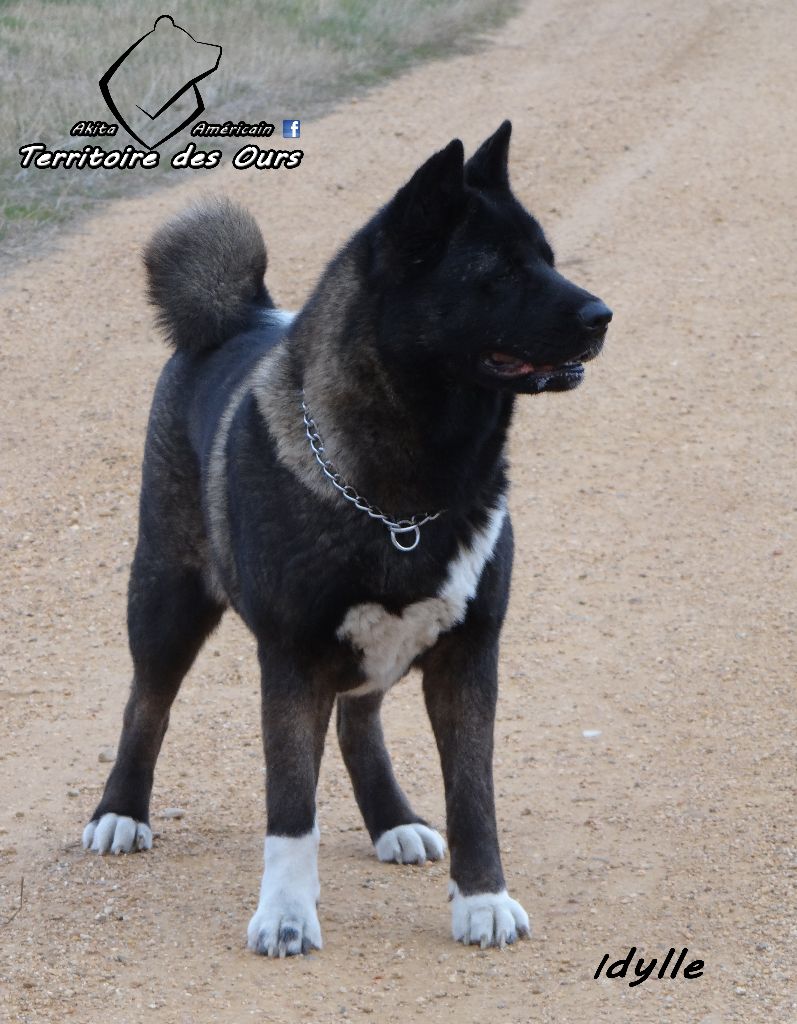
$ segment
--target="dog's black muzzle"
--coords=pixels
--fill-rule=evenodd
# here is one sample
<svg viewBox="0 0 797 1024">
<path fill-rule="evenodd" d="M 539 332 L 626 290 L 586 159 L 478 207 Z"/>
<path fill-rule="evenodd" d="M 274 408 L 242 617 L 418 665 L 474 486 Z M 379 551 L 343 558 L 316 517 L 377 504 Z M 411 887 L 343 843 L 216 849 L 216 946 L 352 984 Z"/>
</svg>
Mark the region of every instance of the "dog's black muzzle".
<svg viewBox="0 0 797 1024">
<path fill-rule="evenodd" d="M 584 378 L 584 363 L 591 361 L 601 352 L 612 312 L 605 302 L 566 283 L 578 293 L 581 304 L 563 315 L 560 308 L 555 318 L 556 326 L 554 337 L 562 339 L 535 346 L 508 345 L 504 348 L 483 352 L 478 361 L 477 371 L 483 384 L 495 388 L 522 393 L 539 393 L 543 391 L 566 391 L 577 387 Z M 548 332 L 553 327 L 549 321 Z"/>
</svg>

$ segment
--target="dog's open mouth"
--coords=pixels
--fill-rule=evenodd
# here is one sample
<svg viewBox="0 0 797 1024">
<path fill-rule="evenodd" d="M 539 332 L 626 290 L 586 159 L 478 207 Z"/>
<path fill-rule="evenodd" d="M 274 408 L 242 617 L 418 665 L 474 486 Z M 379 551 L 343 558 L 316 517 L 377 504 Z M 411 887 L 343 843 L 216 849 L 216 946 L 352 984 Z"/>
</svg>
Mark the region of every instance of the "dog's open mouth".
<svg viewBox="0 0 797 1024">
<path fill-rule="evenodd" d="M 557 364 L 534 364 L 510 353 L 496 350 L 484 353 L 479 360 L 479 368 L 482 374 L 490 378 L 497 384 L 505 383 L 511 387 L 514 382 L 518 390 L 542 391 L 547 390 L 569 390 L 581 384 L 584 374 L 584 367 L 580 358 Z"/>
</svg>

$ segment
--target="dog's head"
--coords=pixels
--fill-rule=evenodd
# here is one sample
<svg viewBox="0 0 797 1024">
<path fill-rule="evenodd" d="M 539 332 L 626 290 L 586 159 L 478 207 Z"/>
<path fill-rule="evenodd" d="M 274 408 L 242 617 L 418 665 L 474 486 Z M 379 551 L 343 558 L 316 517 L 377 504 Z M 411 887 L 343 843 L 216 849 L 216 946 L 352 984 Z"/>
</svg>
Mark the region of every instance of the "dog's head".
<svg viewBox="0 0 797 1024">
<path fill-rule="evenodd" d="M 369 269 L 375 294 L 381 295 L 378 341 L 383 358 L 422 370 L 432 364 L 445 370 L 447 377 L 518 393 L 570 390 L 582 382 L 583 364 L 600 353 L 612 312 L 601 300 L 563 277 L 555 268 L 553 253 L 538 222 L 528 213 L 510 190 L 507 163 L 511 124 L 506 120 L 466 163 L 461 140 L 455 140 L 424 163 L 366 229 L 370 243 Z"/>
</svg>

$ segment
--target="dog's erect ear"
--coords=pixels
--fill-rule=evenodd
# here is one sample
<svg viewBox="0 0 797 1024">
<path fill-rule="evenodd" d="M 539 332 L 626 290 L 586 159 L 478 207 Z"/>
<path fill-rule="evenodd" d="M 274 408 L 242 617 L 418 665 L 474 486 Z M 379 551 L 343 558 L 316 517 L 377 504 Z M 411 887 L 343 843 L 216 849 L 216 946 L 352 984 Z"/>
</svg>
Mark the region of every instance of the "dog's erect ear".
<svg viewBox="0 0 797 1024">
<path fill-rule="evenodd" d="M 486 139 L 465 165 L 465 179 L 468 185 L 478 188 L 509 188 L 508 163 L 508 152 L 512 126 L 510 120 L 505 120 L 493 135 Z"/>
<path fill-rule="evenodd" d="M 385 210 L 384 228 L 391 243 L 397 250 L 412 257 L 421 257 L 440 247 L 446 241 L 461 215 L 465 201 L 464 178 L 464 150 L 461 140 L 456 139 L 425 162 L 396 194 Z"/>
</svg>

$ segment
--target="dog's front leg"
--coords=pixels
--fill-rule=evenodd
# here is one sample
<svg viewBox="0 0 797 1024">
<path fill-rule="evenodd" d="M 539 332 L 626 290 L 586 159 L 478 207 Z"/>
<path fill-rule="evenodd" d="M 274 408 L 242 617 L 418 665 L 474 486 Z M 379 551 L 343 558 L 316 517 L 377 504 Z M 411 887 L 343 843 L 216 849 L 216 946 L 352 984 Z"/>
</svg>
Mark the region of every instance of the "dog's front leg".
<svg viewBox="0 0 797 1024">
<path fill-rule="evenodd" d="M 267 779 L 267 829 L 264 847 L 264 870 L 258 907 L 248 926 L 248 946 L 258 953 L 272 957 L 298 954 L 323 945 L 317 911 L 320 889 L 317 864 L 319 831 L 316 819 L 315 794 L 323 746 L 335 693 L 307 677 L 290 653 L 261 646 L 260 657 L 262 681 L 262 727 Z"/>
<path fill-rule="evenodd" d="M 497 690 L 498 626 L 488 625 L 480 627 L 467 623 L 443 637 L 424 660 L 424 696 L 440 754 L 446 797 L 448 841 L 450 851 L 453 936 L 459 942 L 501 946 L 529 933 L 529 918 L 522 906 L 508 895 L 502 868 L 497 832 L 492 775 L 493 735 Z"/>
</svg>

